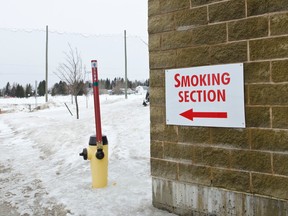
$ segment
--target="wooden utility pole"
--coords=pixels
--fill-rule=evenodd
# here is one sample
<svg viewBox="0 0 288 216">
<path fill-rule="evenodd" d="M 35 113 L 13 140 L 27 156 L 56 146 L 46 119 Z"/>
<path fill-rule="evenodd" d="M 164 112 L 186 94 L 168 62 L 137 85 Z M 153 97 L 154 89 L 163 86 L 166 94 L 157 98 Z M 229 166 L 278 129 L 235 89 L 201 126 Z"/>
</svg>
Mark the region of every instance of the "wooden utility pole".
<svg viewBox="0 0 288 216">
<path fill-rule="evenodd" d="M 126 30 L 124 30 L 124 43 L 125 57 L 125 99 L 127 99 L 127 53 L 126 38 Z"/>
<path fill-rule="evenodd" d="M 48 102 L 48 25 L 46 25 L 46 77 L 45 81 L 46 79 L 45 84 L 45 101 Z"/>
</svg>

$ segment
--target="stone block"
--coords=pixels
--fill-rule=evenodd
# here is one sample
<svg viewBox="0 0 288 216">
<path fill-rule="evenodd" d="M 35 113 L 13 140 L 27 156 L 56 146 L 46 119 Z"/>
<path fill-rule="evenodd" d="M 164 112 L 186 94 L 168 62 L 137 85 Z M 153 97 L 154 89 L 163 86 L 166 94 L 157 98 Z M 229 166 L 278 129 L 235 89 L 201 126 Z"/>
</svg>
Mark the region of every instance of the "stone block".
<svg viewBox="0 0 288 216">
<path fill-rule="evenodd" d="M 151 158 L 151 175 L 154 177 L 159 177 L 168 179 L 172 180 L 176 180 L 178 175 L 178 167 L 177 163 L 174 162 L 157 159 Z"/>
<path fill-rule="evenodd" d="M 231 63 L 246 62 L 247 60 L 247 42 L 236 42 L 234 43 L 224 44 L 213 46 L 211 46 L 210 53 L 210 58 L 211 58 L 209 62 L 211 64 L 226 64 Z"/>
<path fill-rule="evenodd" d="M 179 135 L 179 142 L 193 144 L 209 144 L 210 142 L 210 130 L 209 128 L 199 127 L 179 127 L 179 131 L 178 129 Z"/>
<path fill-rule="evenodd" d="M 174 142 L 178 142 L 178 127 L 176 126 L 166 126 L 165 124 L 151 124 L 151 138 L 152 140 L 165 141 Z M 158 130 L 154 127 L 158 127 L 156 126 L 158 125 L 160 126 Z"/>
<path fill-rule="evenodd" d="M 249 149 L 249 140 L 248 131 L 244 129 L 239 129 L 211 128 L 211 143 L 215 144 L 213 145 L 218 145 L 236 148 L 245 149 Z"/>
<path fill-rule="evenodd" d="M 268 27 L 268 16 L 261 16 L 263 17 L 258 17 L 241 20 L 236 21 L 228 23 L 228 29 L 229 41 L 233 41 L 251 39 L 256 38 L 267 37 L 269 32 Z"/>
<path fill-rule="evenodd" d="M 160 6 L 160 0 L 148 0 L 148 17 L 159 14 L 161 13 Z"/>
<path fill-rule="evenodd" d="M 279 37 L 264 39 L 254 40 L 250 41 L 249 46 L 250 44 L 250 60 L 263 60 L 268 59 L 283 58 L 287 58 L 288 56 L 288 36 L 283 36 L 285 37 Z"/>
<path fill-rule="evenodd" d="M 220 167 L 229 168 L 230 164 L 230 149 L 211 147 L 199 146 L 195 146 L 197 147 L 194 147 L 194 159 L 195 157 L 194 163 L 198 165 L 203 165 L 216 167 Z"/>
<path fill-rule="evenodd" d="M 159 16 L 155 16 L 149 17 L 148 22 L 148 30 L 149 34 L 159 33 L 167 31 L 170 31 L 175 29 L 174 16 L 173 14 L 166 14 Z"/>
<path fill-rule="evenodd" d="M 250 105 L 288 105 L 288 84 L 257 84 L 253 85 L 249 85 L 249 99 Z"/>
<path fill-rule="evenodd" d="M 271 127 L 270 112 L 270 108 L 268 107 L 257 107 L 259 106 L 253 107 L 249 106 L 248 108 L 246 105 L 245 111 L 246 127 L 254 127 L 269 128 Z"/>
<path fill-rule="evenodd" d="M 163 144 L 164 150 L 164 158 L 166 159 L 179 161 L 184 160 L 187 162 L 192 162 L 193 156 L 193 146 L 190 145 L 173 143 L 164 142 L 164 146 Z"/>
<path fill-rule="evenodd" d="M 218 24 L 214 25 L 211 25 L 198 27 L 188 31 L 176 31 L 165 33 L 162 34 L 161 47 L 162 50 L 174 49 L 178 49 L 188 47 L 194 47 L 204 45 L 209 45 L 221 43 L 226 42 L 226 24 Z"/>
<path fill-rule="evenodd" d="M 189 31 L 172 31 L 174 32 L 163 33 L 161 39 L 161 49 L 163 50 L 174 49 L 178 49 L 193 45 L 192 44 L 192 38 L 193 40 L 192 33 Z"/>
<path fill-rule="evenodd" d="M 227 41 L 227 37 L 226 24 L 217 24 L 213 25 L 208 25 L 199 27 L 192 30 L 192 36 L 191 34 L 192 40 L 192 44 L 193 46 L 202 45 L 211 45 L 216 44 L 223 43 Z"/>
<path fill-rule="evenodd" d="M 252 183 L 253 193 L 259 194 L 262 195 L 269 196 L 282 199 L 288 199 L 288 190 L 285 189 L 288 188 L 288 178 L 286 177 L 277 176 L 265 174 L 257 173 L 252 173 Z"/>
<path fill-rule="evenodd" d="M 255 151 L 245 150 L 231 150 L 231 168 L 246 171 L 251 171 L 267 173 L 272 173 L 271 160 L 271 154 L 266 152 Z"/>
<path fill-rule="evenodd" d="M 164 89 L 165 85 L 165 71 L 163 70 L 150 70 L 150 75 L 149 86 L 152 87 L 163 87 Z"/>
<path fill-rule="evenodd" d="M 245 0 L 233 0 L 229 1 L 225 1 L 218 3 L 209 5 L 208 7 L 209 15 L 209 22 L 212 23 L 217 22 L 228 21 L 236 19 L 240 19 L 245 17 Z"/>
<path fill-rule="evenodd" d="M 209 65 L 211 61 L 209 57 L 209 47 L 207 46 L 202 46 L 200 47 L 190 48 L 184 49 L 180 49 L 177 53 L 177 67 L 187 67 L 198 66 Z"/>
<path fill-rule="evenodd" d="M 270 29 L 271 35 L 281 35 L 288 34 L 288 13 L 282 13 L 278 14 L 275 14 L 270 16 Z"/>
<path fill-rule="evenodd" d="M 165 104 L 165 89 L 162 87 L 150 87 L 149 91 L 150 97 L 150 102 L 153 106 L 157 105 L 160 106 L 164 106 Z"/>
<path fill-rule="evenodd" d="M 190 7 L 190 1 L 188 0 L 168 0 L 170 1 L 164 0 L 160 0 L 160 9 L 162 13 L 167 13 L 175 11 L 180 10 L 186 9 Z"/>
<path fill-rule="evenodd" d="M 189 0 L 168 0 L 170 1 L 162 0 L 149 0 L 148 5 L 148 16 L 172 12 L 178 10 L 180 10 L 191 7 L 190 6 L 190 4 Z"/>
<path fill-rule="evenodd" d="M 194 8 L 186 10 L 182 10 L 177 12 L 175 12 L 175 22 L 176 28 L 178 31 L 181 30 L 185 30 L 196 27 L 201 25 L 205 25 L 208 23 L 207 16 L 207 7 L 200 7 L 198 8 Z"/>
<path fill-rule="evenodd" d="M 272 128 L 288 129 L 288 107 L 272 107 Z M 288 171 L 288 166 L 287 169 Z"/>
<path fill-rule="evenodd" d="M 161 123 L 151 122 L 150 127 L 150 140 L 153 141 L 163 141 L 163 137 L 162 134 L 165 130 L 165 124 Z"/>
<path fill-rule="evenodd" d="M 275 82 L 288 82 L 288 74 L 287 70 L 288 66 L 288 60 L 285 60 L 281 61 L 273 61 L 272 64 L 272 81 Z"/>
<path fill-rule="evenodd" d="M 212 183 L 213 187 L 226 188 L 224 189 L 231 190 L 245 192 L 249 192 L 250 190 L 250 176 L 248 172 L 234 171 L 226 169 L 222 169 L 212 168 Z"/>
<path fill-rule="evenodd" d="M 253 16 L 263 14 L 280 11 L 284 11 L 288 9 L 288 7 L 287 0 L 247 0 L 247 15 L 249 16 Z"/>
<path fill-rule="evenodd" d="M 280 152 L 284 151 L 288 151 L 288 132 L 287 130 L 283 130 L 263 129 L 251 129 L 251 148 L 257 150 L 276 151 L 280 151 Z"/>
<path fill-rule="evenodd" d="M 279 154 L 275 153 L 273 155 L 273 169 L 274 173 L 280 175 L 284 175 L 288 177 L 288 155 L 286 152 L 285 154 L 283 153 Z"/>
<path fill-rule="evenodd" d="M 171 68 L 175 68 L 176 64 L 176 59 L 178 59 L 178 56 L 176 56 L 176 51 L 174 50 L 168 50 L 170 51 L 154 52 L 150 52 L 149 59 L 150 69 L 162 69 Z"/>
<path fill-rule="evenodd" d="M 157 51 L 161 50 L 161 34 L 150 34 L 149 37 L 149 49 L 150 53 L 152 51 Z"/>
<path fill-rule="evenodd" d="M 178 49 L 187 47 L 205 45 L 209 45 L 221 43 L 226 42 L 227 35 L 226 30 L 226 24 L 216 24 L 214 25 L 210 25 L 198 27 L 188 31 L 176 31 L 164 33 L 162 34 L 161 47 L 162 50 L 173 49 Z"/>
<path fill-rule="evenodd" d="M 150 152 L 151 158 L 158 158 L 162 159 L 164 157 L 163 142 L 155 141 L 152 140 L 151 143 L 150 148 Z"/>
<path fill-rule="evenodd" d="M 193 183 L 203 185 L 207 185 L 207 186 L 211 185 L 211 167 L 197 166 L 189 164 L 179 164 L 179 180 L 181 181 Z"/>
<path fill-rule="evenodd" d="M 178 127 L 176 126 L 170 126 L 172 125 L 168 126 L 166 125 L 165 129 L 163 133 L 163 140 L 165 141 L 178 142 Z"/>
<path fill-rule="evenodd" d="M 244 79 L 245 83 L 257 83 L 270 82 L 270 63 L 268 62 L 254 62 L 252 63 L 245 63 L 244 66 Z"/>
<path fill-rule="evenodd" d="M 166 123 L 164 107 L 160 106 L 150 106 L 150 120 L 151 124 L 164 124 Z"/>
</svg>

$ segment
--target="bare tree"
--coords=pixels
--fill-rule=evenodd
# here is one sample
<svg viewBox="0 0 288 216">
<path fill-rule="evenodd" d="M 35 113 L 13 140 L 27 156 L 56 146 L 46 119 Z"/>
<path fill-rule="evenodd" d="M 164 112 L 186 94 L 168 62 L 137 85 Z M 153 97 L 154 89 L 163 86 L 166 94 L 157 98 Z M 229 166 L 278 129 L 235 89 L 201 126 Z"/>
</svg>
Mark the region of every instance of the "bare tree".
<svg viewBox="0 0 288 216">
<path fill-rule="evenodd" d="M 62 63 L 60 63 L 55 73 L 61 80 L 66 82 L 69 88 L 70 93 L 74 96 L 75 100 L 76 108 L 77 119 L 79 119 L 79 110 L 77 96 L 81 89 L 83 88 L 85 76 L 85 71 L 82 66 L 82 59 L 76 47 L 74 51 L 69 43 L 69 50 L 68 52 L 64 52 L 65 57 L 65 61 Z"/>
</svg>

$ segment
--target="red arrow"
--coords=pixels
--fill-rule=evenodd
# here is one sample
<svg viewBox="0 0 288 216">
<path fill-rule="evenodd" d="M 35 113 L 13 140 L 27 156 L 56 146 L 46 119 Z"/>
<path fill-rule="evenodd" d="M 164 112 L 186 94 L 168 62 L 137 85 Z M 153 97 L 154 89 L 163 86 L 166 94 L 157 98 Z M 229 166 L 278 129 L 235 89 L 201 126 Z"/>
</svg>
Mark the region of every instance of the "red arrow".
<svg viewBox="0 0 288 216">
<path fill-rule="evenodd" d="M 193 109 L 189 109 L 191 110 L 188 110 L 180 114 L 182 116 L 192 121 L 193 121 L 194 118 L 227 118 L 227 112 L 193 112 Z"/>
</svg>

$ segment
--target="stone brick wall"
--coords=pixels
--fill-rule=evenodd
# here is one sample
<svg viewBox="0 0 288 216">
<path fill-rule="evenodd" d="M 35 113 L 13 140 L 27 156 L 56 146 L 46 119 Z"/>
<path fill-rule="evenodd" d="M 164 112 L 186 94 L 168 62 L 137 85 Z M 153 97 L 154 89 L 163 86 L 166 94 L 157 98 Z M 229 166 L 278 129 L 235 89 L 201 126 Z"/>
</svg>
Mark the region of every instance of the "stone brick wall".
<svg viewBox="0 0 288 216">
<path fill-rule="evenodd" d="M 151 171 L 153 179 L 153 205 L 181 214 L 189 212 L 203 213 L 229 214 L 228 210 L 223 211 L 217 210 L 217 204 L 212 210 L 203 204 L 194 204 L 186 200 L 184 205 L 176 201 L 181 190 L 176 191 L 176 185 L 183 185 L 209 191 L 214 190 L 220 191 L 225 190 L 229 193 L 246 195 L 246 199 L 254 197 L 255 199 L 249 208 L 253 208 L 253 215 L 270 215 L 262 210 L 256 211 L 265 199 L 272 207 L 279 206 L 279 202 L 287 203 L 288 199 L 288 0 L 149 0 L 148 19 L 150 70 L 151 152 Z M 246 129 L 172 126 L 166 125 L 165 116 L 165 69 L 210 65 L 227 64 L 230 63 L 244 63 Z M 288 212 L 277 208 L 281 215 L 288 215 Z M 244 202 L 244 207 L 246 214 L 250 211 Z M 199 195 L 193 198 L 200 199 L 206 196 Z M 275 200 L 275 202 L 268 202 L 267 199 Z"/>
</svg>

